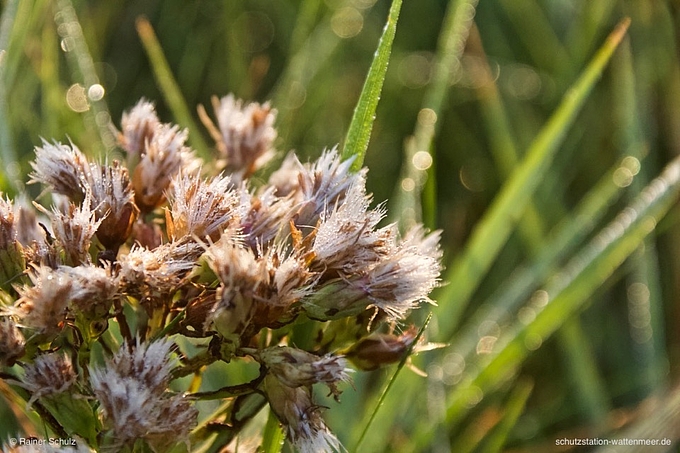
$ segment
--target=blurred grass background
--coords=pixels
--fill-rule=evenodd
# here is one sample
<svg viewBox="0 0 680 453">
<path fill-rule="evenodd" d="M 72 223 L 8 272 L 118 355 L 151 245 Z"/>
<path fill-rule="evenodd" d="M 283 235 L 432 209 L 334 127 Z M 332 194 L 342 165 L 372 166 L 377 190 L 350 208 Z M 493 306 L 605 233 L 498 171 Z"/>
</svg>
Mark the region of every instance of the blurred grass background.
<svg viewBox="0 0 680 453">
<path fill-rule="evenodd" d="M 441 351 L 423 353 L 413 361 L 430 375 L 426 379 L 403 369 L 359 451 L 568 451 L 555 445 L 555 438 L 627 436 L 680 438 L 678 415 L 671 410 L 679 377 L 680 259 L 679 213 L 671 189 L 662 207 L 654 211 L 655 230 L 622 227 L 627 249 L 613 258 L 596 247 L 603 229 L 680 151 L 680 68 L 678 48 L 680 8 L 676 2 L 619 0 L 489 0 L 485 1 L 405 0 L 365 164 L 369 169 L 368 187 L 378 201 L 390 199 L 391 217 L 406 226 L 417 219 L 442 232 L 446 264 L 451 270 L 523 156 L 610 32 L 625 16 L 631 19 L 630 29 L 571 125 L 551 164 L 533 175 L 538 185 L 517 209 L 508 241 L 486 258 L 493 262 L 466 296 L 457 297 L 454 284 L 433 295 L 438 303 L 428 333 L 429 340 L 452 344 Z M 118 1 L 8 0 L 2 2 L 0 84 L 0 149 L 3 191 L 14 197 L 25 189 L 37 196 L 38 186 L 23 187 L 35 146 L 45 139 L 71 140 L 89 155 L 117 157 L 107 119 L 119 124 L 120 115 L 141 97 L 155 101 L 162 119 L 188 126 L 199 122 L 194 107 L 231 92 L 247 100 L 271 100 L 277 109 L 281 158 L 290 148 L 311 159 L 343 140 L 390 6 L 383 0 Z M 328 420 L 345 445 L 351 450 L 393 368 L 369 374 L 357 373 L 356 390 L 346 389 L 341 406 L 329 402 Z M 145 17 L 155 33 L 190 116 L 183 118 L 157 79 L 138 32 L 139 17 Z M 456 9 L 460 44 L 444 52 L 447 12 Z M 431 149 L 423 149 L 418 134 L 429 127 L 435 135 Z M 194 147 L 210 142 L 204 130 L 192 129 Z M 87 88 L 98 82 L 106 93 L 86 99 Z M 578 263 L 601 258 L 601 266 L 579 270 Z M 429 111 L 438 76 L 445 82 Z"/>
</svg>

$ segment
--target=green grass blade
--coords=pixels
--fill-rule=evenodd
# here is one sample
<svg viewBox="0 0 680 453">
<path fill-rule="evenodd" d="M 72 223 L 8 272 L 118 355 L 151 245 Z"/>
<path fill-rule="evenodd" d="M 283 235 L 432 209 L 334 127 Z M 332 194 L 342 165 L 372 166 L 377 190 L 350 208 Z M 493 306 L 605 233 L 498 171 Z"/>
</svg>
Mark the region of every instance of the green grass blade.
<svg viewBox="0 0 680 453">
<path fill-rule="evenodd" d="M 540 247 L 541 252 L 531 264 L 519 268 L 494 290 L 491 296 L 485 300 L 465 324 L 461 328 L 452 342 L 451 349 L 467 358 L 474 352 L 479 336 L 488 334 L 480 329 L 483 324 L 504 326 L 515 313 L 519 305 L 530 297 L 531 293 L 550 275 L 556 271 L 560 262 L 569 254 L 593 231 L 607 212 L 608 208 L 622 195 L 623 189 L 614 183 L 613 178 L 614 173 L 625 166 L 626 160 L 605 174 L 598 184 L 588 193 L 574 211 L 569 214 L 562 223 L 558 224 L 553 233 L 545 239 L 545 245 Z"/>
<path fill-rule="evenodd" d="M 386 24 L 379 42 L 378 47 L 370 67 L 367 78 L 363 87 L 348 130 L 342 152 L 342 158 L 346 159 L 356 156 L 351 168 L 356 171 L 362 167 L 365 154 L 369 143 L 375 115 L 387 69 L 392 46 L 396 32 L 397 23 L 402 3 L 402 0 L 393 0 L 391 5 Z"/>
<path fill-rule="evenodd" d="M 569 128 L 625 33 L 630 21 L 626 19 L 616 28 L 593 58 L 529 148 L 525 158 L 502 189 L 483 218 L 479 223 L 461 256 L 454 262 L 445 278 L 449 284 L 436 298 L 440 303 L 439 315 L 441 332 L 447 339 L 452 335 L 462 313 L 470 298 L 505 243 L 550 164 Z"/>
<path fill-rule="evenodd" d="M 385 388 L 379 398 L 377 403 L 368 420 L 364 425 L 364 427 L 354 447 L 351 451 L 357 453 L 361 451 L 359 448 L 367 434 L 375 418 L 377 413 L 385 400 L 393 385 L 397 377 L 423 334 L 432 317 L 432 313 L 430 313 L 417 334 L 411 346 L 398 365 L 393 375 L 388 382 Z"/>
<path fill-rule="evenodd" d="M 629 311 L 629 331 L 636 348 L 635 360 L 628 367 L 645 397 L 664 384 L 667 378 L 664 365 L 667 361 L 665 334 L 665 317 L 662 296 L 662 285 L 658 254 L 654 240 L 647 240 L 631 260 L 634 270 L 628 280 L 627 299 Z M 650 146 L 643 134 L 643 127 L 639 118 L 640 104 L 644 104 L 644 94 L 640 94 L 641 102 L 637 99 L 635 74 L 633 64 L 633 56 L 629 40 L 625 40 L 621 47 L 621 51 L 613 61 L 612 66 L 616 72 L 619 83 L 615 84 L 614 116 L 621 129 L 621 148 L 639 160 Z M 647 168 L 641 167 L 639 177 L 635 178 L 628 187 L 628 194 L 631 199 L 643 189 L 644 184 L 648 181 Z"/>
<path fill-rule="evenodd" d="M 163 95 L 177 122 L 191 131 L 189 141 L 201 157 L 208 159 L 211 155 L 209 148 L 200 132 L 200 129 L 194 120 L 171 71 L 168 63 L 165 57 L 161 46 L 151 25 L 146 18 L 140 17 L 137 21 L 136 25 L 138 34 L 150 61 L 155 78 Z"/>
<path fill-rule="evenodd" d="M 268 416 L 263 435 L 262 450 L 265 453 L 280 453 L 283 446 L 285 436 L 278 420 L 270 409 Z"/>
<path fill-rule="evenodd" d="M 530 308 L 535 311 L 535 319 L 527 325 L 518 324 L 497 342 L 498 352 L 484 365 L 479 367 L 479 372 L 471 374 L 455 388 L 450 398 L 446 418 L 447 425 L 457 423 L 465 413 L 469 392 L 473 390 L 485 393 L 493 389 L 509 371 L 520 365 L 530 352 L 543 342 L 572 315 L 584 306 L 591 295 L 640 245 L 654 229 L 658 220 L 665 215 L 675 201 L 680 190 L 680 157 L 669 164 L 660 176 L 651 182 L 642 193 L 572 259 L 546 289 L 549 299 L 543 307 L 534 305 Z M 428 438 L 427 434 L 431 427 L 421 426 L 416 436 L 415 447 L 421 446 Z"/>
<path fill-rule="evenodd" d="M 17 158 L 9 122 L 9 113 L 7 107 L 7 81 L 6 72 L 9 43 L 19 3 L 19 0 L 10 0 L 5 6 L 0 19 L 0 157 L 5 168 L 9 165 L 16 162 Z M 9 177 L 8 180 L 2 180 L 2 187 L 9 183 L 14 190 L 18 190 L 19 186 L 14 177 Z M 4 191 L 10 187 L 3 187 Z"/>
<path fill-rule="evenodd" d="M 412 163 L 412 159 L 416 152 L 422 150 L 435 154 L 432 144 L 439 128 L 443 121 L 439 119 L 453 77 L 461 68 L 461 58 L 475 13 L 478 0 L 454 0 L 449 2 L 439 37 L 431 82 L 427 88 L 414 130 L 413 137 L 408 140 L 405 147 L 405 157 L 400 182 L 407 178 L 413 181 L 413 190 L 405 190 L 405 186 L 399 183 L 393 203 L 398 208 L 393 210 L 401 226 L 405 228 L 420 220 L 417 214 L 420 210 L 421 191 L 424 187 L 423 212 L 426 225 L 432 229 L 436 217 L 435 168 L 434 164 L 425 170 L 416 168 Z"/>
<path fill-rule="evenodd" d="M 507 441 L 508 436 L 522 414 L 533 389 L 533 382 L 528 379 L 521 379 L 514 387 L 505 405 L 505 411 L 500 422 L 492 429 L 490 433 L 484 440 L 479 451 L 487 453 L 494 453 L 502 451 L 503 448 Z"/>
<path fill-rule="evenodd" d="M 583 329 L 579 318 L 575 317 L 567 320 L 557 333 L 557 338 L 567 367 L 570 387 L 573 391 L 574 398 L 579 409 L 593 426 L 598 426 L 605 418 L 610 408 L 611 404 L 608 398 L 608 392 L 596 365 L 595 356 L 590 342 Z"/>
</svg>

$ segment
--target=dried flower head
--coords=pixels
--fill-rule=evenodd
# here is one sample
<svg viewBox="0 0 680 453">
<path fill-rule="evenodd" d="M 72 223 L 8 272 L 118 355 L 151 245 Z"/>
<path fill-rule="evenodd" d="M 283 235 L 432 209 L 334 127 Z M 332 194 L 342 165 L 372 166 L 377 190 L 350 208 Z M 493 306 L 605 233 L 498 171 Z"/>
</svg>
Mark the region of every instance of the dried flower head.
<svg viewBox="0 0 680 453">
<path fill-rule="evenodd" d="M 213 97 L 212 102 L 217 119 L 219 130 L 209 118 L 202 106 L 198 108 L 202 120 L 216 142 L 217 148 L 224 160 L 225 170 L 231 174 L 234 181 L 239 183 L 248 177 L 272 158 L 274 154 L 273 142 L 276 138 L 277 133 L 273 126 L 277 112 L 271 108 L 269 104 L 249 103 L 245 105 L 231 94 L 220 99 Z"/>
<path fill-rule="evenodd" d="M 92 262 L 89 251 L 92 239 L 104 218 L 97 220 L 96 211 L 92 209 L 92 198 L 89 189 L 81 206 L 69 203 L 64 213 L 54 206 L 51 212 L 37 205 L 42 212 L 49 216 L 58 247 L 63 251 L 65 263 L 71 265 L 88 264 Z"/>
<path fill-rule="evenodd" d="M 259 246 L 264 246 L 274 239 L 287 224 L 290 217 L 293 205 L 291 198 L 281 198 L 273 194 L 276 189 L 269 187 L 258 195 L 252 195 L 245 190 L 241 190 L 241 205 L 247 208 L 246 214 L 240 221 L 239 229 L 244 241 L 254 250 Z"/>
<path fill-rule="evenodd" d="M 16 360 L 21 357 L 24 353 L 25 340 L 23 335 L 16 325 L 16 323 L 8 316 L 0 316 L 0 367 L 7 365 L 8 366 L 12 366 Z"/>
<path fill-rule="evenodd" d="M 89 169 L 86 157 L 73 143 L 67 145 L 57 142 L 49 143 L 43 139 L 43 147 L 35 147 L 36 159 L 31 164 L 34 170 L 29 183 L 39 182 L 51 188 L 54 192 L 65 195 L 75 202 L 81 202 L 85 196 L 83 181 L 84 175 Z"/>
<path fill-rule="evenodd" d="M 394 319 L 403 319 L 409 310 L 416 308 L 421 301 L 432 302 L 427 295 L 437 286 L 441 268 L 440 260 L 442 253 L 438 245 L 440 232 L 438 231 L 426 236 L 422 226 L 416 226 L 408 232 L 393 254 L 387 256 L 367 272 L 364 278 L 352 282 L 364 289 L 374 304 Z"/>
<path fill-rule="evenodd" d="M 122 290 L 136 297 L 152 298 L 156 295 L 163 295 L 172 294 L 183 282 L 186 276 L 195 265 L 196 261 L 203 251 L 200 245 L 188 239 L 162 245 L 151 250 L 138 246 L 133 246 L 129 253 L 118 260 L 120 283 Z"/>
<path fill-rule="evenodd" d="M 77 381 L 77 374 L 73 366 L 70 356 L 62 353 L 49 353 L 37 357 L 33 363 L 25 366 L 25 375 L 20 385 L 28 390 L 33 394 L 28 402 L 28 406 L 31 406 L 33 402 L 42 397 L 58 394 L 66 391 Z"/>
<path fill-rule="evenodd" d="M 230 178 L 225 176 L 218 176 L 206 181 L 195 175 L 183 174 L 174 179 L 169 195 L 170 210 L 166 214 L 166 219 L 168 235 L 173 241 L 186 236 L 194 236 L 202 239 L 208 237 L 215 241 L 229 225 L 232 220 L 236 221 L 245 214 L 246 206 L 242 206 L 240 196 L 234 189 Z"/>
<path fill-rule="evenodd" d="M 43 265 L 38 265 L 27 273 L 33 285 L 27 285 L 17 288 L 20 297 L 12 307 L 7 307 L 8 313 L 18 317 L 21 326 L 33 329 L 49 335 L 58 332 L 62 327 L 68 311 L 68 305 L 73 284 L 72 280 L 65 275 Z"/>
<path fill-rule="evenodd" d="M 86 176 L 87 182 L 91 195 L 91 204 L 90 209 L 94 210 L 96 219 L 101 222 L 97 231 L 97 237 L 108 250 L 117 250 L 120 245 L 125 242 L 131 233 L 133 224 L 137 217 L 139 210 L 134 203 L 134 196 L 127 169 L 121 166 L 119 162 L 115 161 L 110 165 L 90 164 L 89 171 Z"/>
<path fill-rule="evenodd" d="M 329 213 L 339 203 L 343 200 L 350 187 L 356 185 L 365 186 L 366 169 L 363 169 L 355 173 L 350 171 L 353 158 L 342 161 L 336 149 L 325 151 L 313 165 L 305 165 L 299 164 L 299 172 L 297 176 L 298 186 L 293 198 L 298 203 L 296 226 L 314 226 L 319 218 L 324 213 Z"/>
<path fill-rule="evenodd" d="M 144 439 L 153 447 L 165 446 L 179 443 L 187 440 L 189 431 L 196 424 L 197 412 L 189 400 L 180 395 L 170 393 L 167 388 L 171 378 L 170 374 L 174 366 L 171 356 L 172 343 L 166 339 L 154 342 L 131 345 L 126 344 L 102 367 L 90 369 L 90 381 L 95 395 L 101 403 L 101 408 L 106 426 L 110 427 L 116 440 L 121 446 L 125 444 L 131 445 L 136 439 Z"/>
<path fill-rule="evenodd" d="M 363 184 L 358 183 L 351 186 L 342 202 L 336 205 L 329 215 L 323 215 L 315 233 L 312 249 L 315 256 L 315 265 L 333 269 L 343 269 L 348 272 L 356 272 L 377 261 L 381 255 L 387 254 L 394 237 L 395 232 L 393 226 L 376 231 L 376 226 L 384 216 L 384 209 L 369 210 L 370 198 L 366 195 Z"/>
<path fill-rule="evenodd" d="M 138 158 L 145 152 L 145 146 L 147 142 L 150 142 L 155 130 L 160 123 L 155 110 L 154 104 L 142 99 L 128 112 L 124 112 L 122 117 L 121 126 L 122 131 L 119 135 L 119 141 L 121 146 L 127 151 L 129 155 Z"/>
<path fill-rule="evenodd" d="M 264 378 L 264 389 L 271 408 L 274 413 L 285 428 L 288 439 L 293 443 L 300 453 L 329 453 L 343 451 L 340 442 L 328 428 L 320 414 L 320 407 L 314 404 L 310 387 L 306 386 L 291 387 L 284 384 L 275 375 L 269 374 Z"/>
<path fill-rule="evenodd" d="M 75 309 L 85 314 L 89 319 L 100 320 L 105 319 L 114 300 L 119 295 L 119 279 L 118 275 L 114 275 L 110 265 L 99 267 L 92 265 L 82 265 L 75 267 L 62 266 L 58 268 L 57 273 L 70 280 L 72 284 L 70 294 L 71 303 Z"/>
<path fill-rule="evenodd" d="M 188 136 L 188 130 L 180 130 L 178 126 L 167 124 L 160 124 L 155 129 L 151 139 L 147 141 L 141 159 L 134 170 L 132 182 L 134 188 L 135 202 L 142 212 L 149 212 L 164 203 L 164 193 L 172 180 L 181 170 L 185 161 L 192 152 L 185 144 Z"/>
</svg>

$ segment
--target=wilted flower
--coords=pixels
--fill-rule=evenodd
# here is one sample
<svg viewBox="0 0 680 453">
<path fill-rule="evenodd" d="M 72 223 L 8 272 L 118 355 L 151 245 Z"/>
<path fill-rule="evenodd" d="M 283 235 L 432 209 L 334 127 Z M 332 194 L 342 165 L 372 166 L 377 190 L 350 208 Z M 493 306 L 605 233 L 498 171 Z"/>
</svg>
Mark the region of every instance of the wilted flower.
<svg viewBox="0 0 680 453">
<path fill-rule="evenodd" d="M 143 439 L 153 446 L 167 446 L 187 440 L 189 431 L 196 423 L 197 411 L 186 398 L 181 395 L 170 393 L 167 388 L 171 378 L 170 374 L 174 366 L 171 356 L 172 343 L 167 340 L 160 340 L 155 342 L 132 345 L 126 344 L 102 367 L 90 368 L 90 381 L 95 395 L 100 402 L 105 423 L 112 429 L 115 440 L 121 445 L 133 443 L 136 439 Z"/>
<path fill-rule="evenodd" d="M 39 398 L 65 392 L 76 382 L 77 374 L 73 366 L 70 356 L 60 353 L 49 353 L 37 357 L 33 363 L 24 367 L 25 375 L 20 385 L 28 390 L 32 395 L 28 402 L 28 407 Z"/>
<path fill-rule="evenodd" d="M 122 131 L 119 135 L 119 141 L 122 146 L 134 160 L 138 159 L 145 150 L 146 143 L 150 141 L 156 129 L 160 124 L 153 103 L 142 99 L 128 112 L 124 112 L 122 117 L 121 126 Z"/>
<path fill-rule="evenodd" d="M 110 265 L 102 267 L 98 267 L 91 265 L 83 265 L 75 267 L 62 266 L 58 268 L 57 273 L 65 278 L 70 280 L 72 284 L 69 296 L 74 307 L 78 310 L 86 314 L 90 319 L 104 319 L 109 310 L 114 299 L 119 293 L 119 277 L 114 275 Z"/>
<path fill-rule="evenodd" d="M 137 217 L 139 210 L 134 203 L 134 196 L 127 169 L 122 166 L 115 160 L 112 165 L 90 164 L 89 171 L 86 177 L 91 196 L 91 209 L 95 211 L 95 218 L 101 222 L 97 230 L 97 237 L 107 249 L 117 251 L 118 247 L 125 242 L 131 233 L 133 224 Z"/>
<path fill-rule="evenodd" d="M 166 215 L 168 235 L 173 241 L 186 236 L 195 236 L 201 239 L 207 237 L 216 240 L 227 227 L 230 220 L 240 218 L 244 213 L 240 203 L 240 197 L 234 189 L 230 178 L 225 176 L 218 176 L 208 181 L 204 181 L 199 176 L 182 174 L 173 181 L 172 188 L 169 194 L 170 209 Z"/>
<path fill-rule="evenodd" d="M 34 170 L 28 183 L 40 182 L 50 187 L 54 192 L 68 196 L 72 201 L 81 202 L 85 196 L 85 191 L 83 185 L 83 179 L 85 174 L 89 169 L 86 157 L 72 142 L 70 146 L 55 141 L 52 145 L 43 139 L 43 146 L 35 148 L 36 158 L 31 164 Z"/>
<path fill-rule="evenodd" d="M 278 134 L 273 126 L 277 112 L 267 103 L 261 105 L 254 102 L 243 105 L 243 101 L 236 99 L 232 94 L 219 99 L 213 96 L 212 103 L 217 119 L 219 130 L 210 119 L 203 108 L 199 107 L 201 118 L 216 142 L 217 148 L 224 160 L 223 164 L 227 172 L 231 173 L 235 183 L 239 183 L 248 177 L 272 158 L 274 154 L 272 144 Z"/>
<path fill-rule="evenodd" d="M 180 130 L 178 126 L 167 124 L 161 124 L 156 127 L 151 138 L 147 142 L 140 161 L 134 169 L 132 181 L 134 189 L 135 202 L 142 212 L 149 212 L 162 204 L 164 200 L 164 193 L 168 187 L 172 178 L 178 174 L 186 161 L 192 158 L 190 149 L 185 145 L 188 135 L 188 130 Z"/>
<path fill-rule="evenodd" d="M 138 246 L 134 246 L 127 255 L 120 258 L 118 262 L 121 288 L 133 296 L 151 297 L 160 294 L 170 294 L 180 286 L 187 274 L 195 266 L 196 261 L 203 251 L 199 244 L 186 239 L 182 241 L 164 244 L 151 250 Z"/>
<path fill-rule="evenodd" d="M 297 348 L 282 346 L 278 346 L 258 351 L 249 351 L 255 358 L 266 366 L 269 372 L 273 373 L 280 382 L 289 387 L 311 386 L 316 383 L 325 383 L 330 389 L 333 395 L 337 397 L 340 393 L 336 386 L 337 382 L 347 382 L 351 380 L 349 375 L 353 370 L 347 368 L 347 362 L 343 357 L 330 354 L 320 357 Z"/>
<path fill-rule="evenodd" d="M 54 235 L 59 248 L 63 251 L 65 263 L 71 265 L 88 264 L 92 262 L 89 251 L 92 240 L 103 219 L 97 220 L 95 211 L 91 209 L 91 195 L 88 189 L 83 203 L 79 206 L 73 203 L 69 203 L 65 213 L 55 207 L 50 211 L 36 205 L 40 209 L 50 218 Z"/>
<path fill-rule="evenodd" d="M 16 288 L 20 296 L 13 307 L 7 307 L 8 313 L 18 317 L 22 326 L 37 330 L 42 333 L 51 334 L 61 329 L 66 316 L 73 283 L 70 278 L 46 266 L 39 265 L 30 270 L 28 274 L 33 284 Z"/>
<path fill-rule="evenodd" d="M 313 403 L 311 388 L 307 386 L 290 387 L 281 382 L 278 378 L 269 373 L 264 380 L 265 393 L 273 412 L 284 426 L 288 438 L 301 453 L 329 453 L 342 451 L 342 447 L 339 441 L 328 428 L 320 414 L 321 408 Z"/>
</svg>

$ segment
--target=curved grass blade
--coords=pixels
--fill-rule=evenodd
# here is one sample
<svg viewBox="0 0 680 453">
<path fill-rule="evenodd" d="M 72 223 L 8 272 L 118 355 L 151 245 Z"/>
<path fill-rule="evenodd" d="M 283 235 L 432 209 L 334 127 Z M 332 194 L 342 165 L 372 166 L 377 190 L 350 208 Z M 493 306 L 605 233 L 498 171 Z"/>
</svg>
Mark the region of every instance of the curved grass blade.
<svg viewBox="0 0 680 453">
<path fill-rule="evenodd" d="M 427 151 L 434 155 L 433 142 L 442 121 L 438 121 L 451 84 L 452 77 L 461 69 L 461 58 L 475 14 L 478 0 L 452 0 L 448 6 L 439 37 L 436 56 L 433 67 L 432 82 L 428 85 L 412 136 L 406 141 L 404 162 L 400 182 L 404 180 L 408 178 L 413 181 L 413 190 L 404 190 L 401 182 L 394 198 L 395 209 L 389 211 L 399 213 L 398 221 L 405 230 L 419 220 L 417 216 L 420 205 L 421 190 L 424 186 L 423 216 L 428 227 L 433 228 L 436 215 L 435 170 L 434 164 L 427 170 L 417 168 L 412 163 L 413 156 L 419 151 Z"/>
<path fill-rule="evenodd" d="M 392 46 L 396 32 L 397 23 L 402 3 L 402 0 L 393 0 L 390 9 L 385 27 L 372 62 L 349 127 L 342 152 L 342 158 L 346 159 L 356 156 L 352 166 L 353 171 L 357 171 L 362 167 L 365 154 L 369 143 L 375 115 L 387 69 Z"/>
<path fill-rule="evenodd" d="M 161 91 L 167 103 L 178 123 L 190 129 L 189 140 L 200 156 L 207 159 L 211 154 L 207 145 L 200 132 L 201 130 L 193 118 L 165 57 L 162 48 L 150 23 L 145 17 L 139 17 L 136 23 L 137 31 L 146 52 L 149 58 L 154 75 Z"/>
<path fill-rule="evenodd" d="M 574 257 L 546 289 L 549 299 L 543 307 L 531 306 L 536 314 L 535 319 L 527 325 L 519 323 L 497 342 L 498 352 L 490 356 L 489 360 L 465 377 L 451 393 L 446 414 L 446 425 L 450 426 L 459 422 L 468 409 L 469 395 L 490 392 L 535 349 L 570 317 L 584 306 L 591 295 L 643 242 L 654 229 L 658 220 L 666 214 L 676 200 L 680 191 L 680 158 L 676 158 L 664 170 L 661 175 L 652 181 L 631 204 L 627 207 Z M 414 437 L 413 451 L 419 451 L 428 440 L 432 426 L 421 424 Z"/>
<path fill-rule="evenodd" d="M 9 123 L 9 113 L 7 107 L 7 79 L 6 75 L 7 57 L 7 50 L 9 46 L 10 38 L 16 16 L 19 3 L 18 0 L 11 0 L 5 5 L 0 22 L 0 154 L 5 167 L 6 167 L 17 160 L 16 152 Z M 0 181 L 3 187 L 9 182 L 14 190 L 18 191 L 19 185 L 13 176 Z"/>
<path fill-rule="evenodd" d="M 480 449 L 477 451 L 483 451 L 486 453 L 493 453 L 502 451 L 503 447 L 506 443 L 511 430 L 515 426 L 525 407 L 528 399 L 533 389 L 533 382 L 528 379 L 523 379 L 516 384 L 513 389 L 504 408 L 505 410 L 501 420 L 491 431 L 488 436 L 484 439 Z"/>
<path fill-rule="evenodd" d="M 386 398 L 401 370 L 410 356 L 414 348 L 423 334 L 432 317 L 432 313 L 429 313 L 425 321 L 416 336 L 412 344 L 398 365 L 393 375 L 388 382 L 367 422 L 365 423 L 364 428 L 352 451 L 359 452 L 359 449 L 376 415 Z"/>
<path fill-rule="evenodd" d="M 267 420 L 264 430 L 262 446 L 263 453 L 280 453 L 283 445 L 285 436 L 278 420 L 271 410 L 269 412 Z"/>
<path fill-rule="evenodd" d="M 441 293 L 435 298 L 440 302 L 438 315 L 441 331 L 446 338 L 450 338 L 467 303 L 510 235 L 555 155 L 570 126 L 627 30 L 630 20 L 626 19 L 621 22 L 599 50 L 576 82 L 566 94 L 562 102 L 530 146 L 523 161 L 516 169 L 495 199 L 487 212 L 474 231 L 463 253 L 454 263 L 444 280 L 449 283 Z"/>
</svg>

